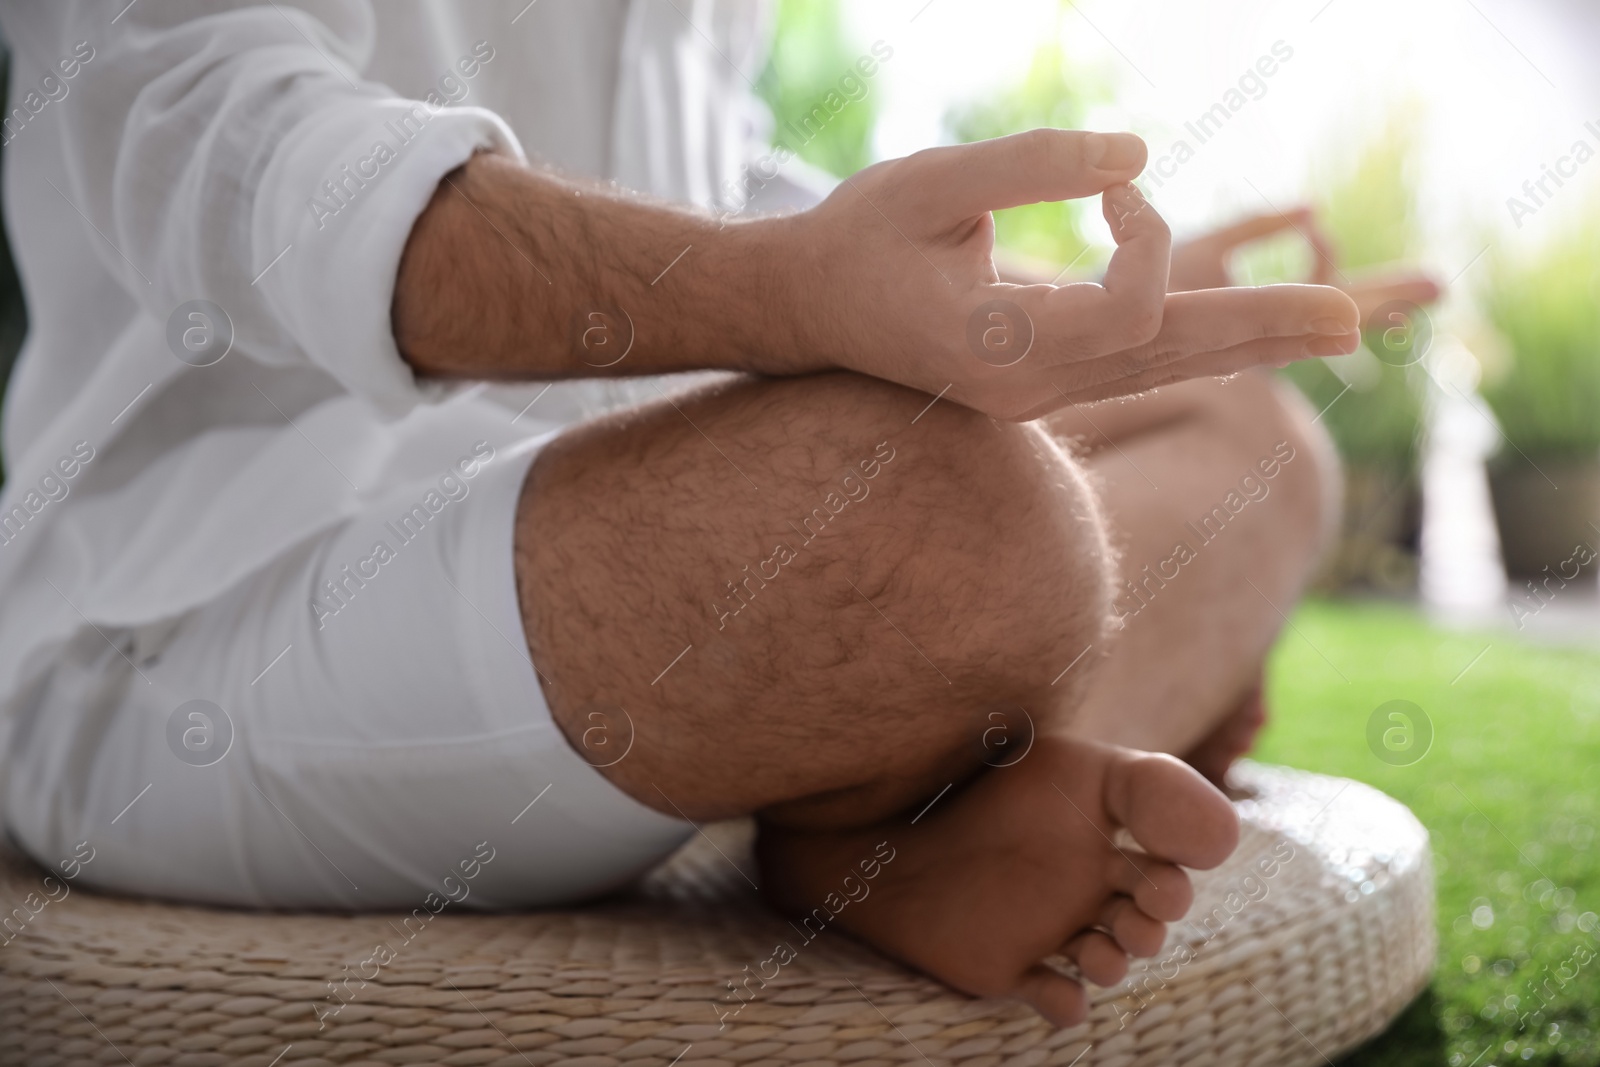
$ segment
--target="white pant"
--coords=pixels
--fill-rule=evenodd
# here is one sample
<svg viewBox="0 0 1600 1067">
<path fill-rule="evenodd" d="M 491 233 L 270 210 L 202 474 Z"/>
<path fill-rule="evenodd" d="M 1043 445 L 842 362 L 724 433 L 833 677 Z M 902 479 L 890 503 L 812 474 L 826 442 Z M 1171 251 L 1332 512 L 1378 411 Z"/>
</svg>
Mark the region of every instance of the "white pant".
<svg viewBox="0 0 1600 1067">
<path fill-rule="evenodd" d="M 25 708 L 11 744 L 4 811 L 11 832 L 32 856 L 52 868 L 82 840 L 95 849 L 80 878 L 105 889 L 212 903 L 277 907 L 416 908 L 432 892 L 481 908 L 545 905 L 593 896 L 630 881 L 682 843 L 693 829 L 630 798 L 594 769 L 627 745 L 626 724 L 607 723 L 616 736 L 586 761 L 554 724 L 527 652 L 513 571 L 512 531 L 521 484 L 539 441 L 484 461 L 468 454 L 433 481 L 397 487 L 354 519 L 293 549 L 229 592 L 169 625 L 133 633 L 85 631 L 67 650 Z"/>
</svg>

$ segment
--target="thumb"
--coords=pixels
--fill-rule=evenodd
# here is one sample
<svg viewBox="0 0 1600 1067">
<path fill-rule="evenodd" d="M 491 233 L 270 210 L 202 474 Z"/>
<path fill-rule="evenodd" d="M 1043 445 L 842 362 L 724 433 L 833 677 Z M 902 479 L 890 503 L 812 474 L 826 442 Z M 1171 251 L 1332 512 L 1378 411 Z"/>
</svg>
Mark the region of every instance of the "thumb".
<svg viewBox="0 0 1600 1067">
<path fill-rule="evenodd" d="M 923 209 L 954 220 L 1021 205 L 1097 195 L 1110 186 L 1129 181 L 1141 172 L 1147 159 L 1146 145 L 1137 135 L 1042 128 L 994 139 L 925 150 L 909 158 L 906 194 Z"/>
</svg>

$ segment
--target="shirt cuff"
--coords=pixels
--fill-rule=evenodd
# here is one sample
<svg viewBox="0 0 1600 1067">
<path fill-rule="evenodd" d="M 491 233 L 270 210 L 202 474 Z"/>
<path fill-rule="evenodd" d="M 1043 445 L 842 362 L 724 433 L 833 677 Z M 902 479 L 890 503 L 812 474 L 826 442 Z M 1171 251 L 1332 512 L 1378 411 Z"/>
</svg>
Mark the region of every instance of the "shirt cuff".
<svg viewBox="0 0 1600 1067">
<path fill-rule="evenodd" d="M 401 255 L 415 220 L 427 206 L 442 178 L 482 149 L 524 158 L 521 146 L 508 126 L 494 112 L 470 107 L 432 109 L 417 100 L 363 97 L 324 107 L 290 132 L 268 163 L 257 192 L 251 225 L 255 262 L 273 262 L 257 281 L 272 314 L 310 359 L 385 416 L 395 418 L 458 387 L 450 383 L 419 381 L 399 352 L 392 330 L 391 308 Z"/>
</svg>

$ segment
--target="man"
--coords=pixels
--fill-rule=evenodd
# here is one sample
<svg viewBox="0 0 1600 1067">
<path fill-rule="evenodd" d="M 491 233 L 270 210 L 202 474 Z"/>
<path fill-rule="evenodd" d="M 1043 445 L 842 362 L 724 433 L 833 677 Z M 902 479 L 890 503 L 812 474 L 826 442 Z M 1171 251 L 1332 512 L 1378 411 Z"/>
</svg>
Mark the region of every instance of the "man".
<svg viewBox="0 0 1600 1067">
<path fill-rule="evenodd" d="M 876 890 L 838 925 L 969 992 L 1023 998 L 1060 1024 L 1083 1016 L 1082 979 L 1113 983 L 1189 904 L 1185 868 L 1219 864 L 1237 838 L 1228 802 L 1176 752 L 1218 777 L 1252 732 L 1263 656 L 1314 559 L 1334 488 L 1326 447 L 1303 410 L 1253 368 L 1353 349 L 1359 312 L 1351 297 L 1323 285 L 1166 292 L 1221 284 L 1231 234 L 1170 258 L 1168 228 L 1132 186 L 1146 155 L 1134 136 L 1047 130 L 880 163 L 805 211 L 731 219 L 718 212 L 752 149 L 744 80 L 763 36 L 756 6 L 659 2 L 207 4 L 149 0 L 8 7 L 0 18 L 14 54 L 5 197 L 33 327 L 7 396 L 0 678 L 7 727 L 4 809 L 9 830 L 41 861 L 89 840 L 88 879 L 110 889 L 229 904 L 355 908 L 422 907 L 471 869 L 473 906 L 515 907 L 584 899 L 628 882 L 710 819 L 757 813 L 764 889 L 779 907 L 815 908 L 848 873 L 873 865 Z M 1099 195 L 1119 248 L 1100 284 L 1002 284 L 992 263 L 992 208 Z M 629 403 L 624 377 L 728 371 L 698 385 L 647 378 Z M 1080 406 L 1193 379 L 1124 405 Z M 545 392 L 481 382 L 559 382 Z"/>
</svg>

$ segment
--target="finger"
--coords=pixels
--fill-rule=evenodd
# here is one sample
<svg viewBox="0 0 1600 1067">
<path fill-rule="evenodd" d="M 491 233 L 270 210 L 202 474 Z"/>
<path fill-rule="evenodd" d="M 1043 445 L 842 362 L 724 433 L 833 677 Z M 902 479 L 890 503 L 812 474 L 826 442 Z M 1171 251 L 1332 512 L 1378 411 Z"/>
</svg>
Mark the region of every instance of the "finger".
<svg viewBox="0 0 1600 1067">
<path fill-rule="evenodd" d="M 1262 366 L 1281 367 L 1299 360 L 1347 354 L 1359 347 L 1361 335 L 1356 332 L 1342 335 L 1305 335 L 1276 338 L 1261 338 L 1213 352 L 1207 352 L 1129 371 L 1114 368 L 1107 360 L 1096 366 L 1074 368 L 1072 388 L 1053 381 L 1037 389 L 1031 403 L 1003 416 L 1013 422 L 1028 422 L 1049 416 L 1068 407 L 1139 395 L 1170 384 L 1198 378 L 1227 377 Z M 1049 373 L 1062 378 L 1067 377 L 1059 368 Z"/>
<path fill-rule="evenodd" d="M 1434 279 L 1422 273 L 1402 273 L 1356 279 L 1343 288 L 1357 304 L 1363 324 L 1370 328 L 1372 315 L 1386 304 L 1398 301 L 1420 306 L 1435 302 L 1442 294 L 1442 286 Z"/>
<path fill-rule="evenodd" d="M 1028 422 L 1071 404 L 1131 395 L 1188 378 L 1234 374 L 1249 367 L 1352 352 L 1359 343 L 1357 307 L 1350 297 L 1334 287 L 1298 285 L 1274 285 L 1191 291 L 1165 295 L 1160 328 L 1154 340 L 1104 353 L 1114 325 L 1094 326 L 1090 320 L 1105 317 L 1100 302 L 1106 297 L 1093 286 L 1013 289 L 1035 334 L 1031 344 L 1043 357 L 1029 367 L 1036 375 L 1026 389 L 1026 399 L 1004 417 Z M 1211 353 L 1222 353 L 1221 358 L 1189 364 L 1174 370 L 1162 369 Z"/>
<path fill-rule="evenodd" d="M 1360 343 L 1360 334 L 1354 333 L 1339 337 L 1307 336 L 1296 338 L 1263 338 L 1216 352 L 1209 352 L 1152 368 L 1134 375 L 1063 393 L 1067 403 L 1084 404 L 1133 395 L 1194 378 L 1231 376 L 1259 366 L 1282 366 L 1300 359 L 1315 358 L 1352 352 Z M 1029 413 L 1018 421 L 1027 421 L 1062 406 L 1059 397 L 1038 414 Z"/>
<path fill-rule="evenodd" d="M 1308 206 L 1300 206 L 1274 216 L 1283 224 L 1279 229 L 1292 228 L 1305 240 L 1312 253 L 1310 284 L 1333 285 L 1335 276 L 1342 277 L 1337 265 L 1337 255 L 1332 242 L 1322 225 L 1318 213 Z"/>
<path fill-rule="evenodd" d="M 1209 351 L 1218 351 L 1264 337 L 1345 336 L 1359 329 L 1359 309 L 1348 295 L 1333 287 L 1290 284 L 1191 291 L 1166 296 L 1160 332 L 1148 347 L 1104 358 L 1124 363 L 1147 360 L 1150 365 L 1171 362 Z"/>
<path fill-rule="evenodd" d="M 1242 245 L 1292 229 L 1300 230 L 1313 222 L 1310 210 L 1306 208 L 1297 208 L 1287 212 L 1273 212 L 1256 215 L 1224 227 L 1200 238 L 1215 245 L 1219 251 L 1225 253 Z"/>
<path fill-rule="evenodd" d="M 1029 1004 L 1054 1027 L 1063 1028 L 1078 1025 L 1088 1016 L 1087 997 L 1081 984 L 1041 965 L 1036 965 L 1023 974 L 1012 994 Z"/>
<path fill-rule="evenodd" d="M 1110 260 L 1101 285 L 1110 294 L 1115 313 L 1127 316 L 1154 316 L 1146 325 L 1151 336 L 1158 325 L 1167 289 L 1171 250 L 1170 230 L 1164 220 L 1130 182 L 1111 187 L 1102 196 L 1103 213 L 1118 246 Z"/>
<path fill-rule="evenodd" d="M 1113 184 L 1129 181 L 1143 169 L 1147 154 L 1143 140 L 1130 133 L 1098 133 L 1044 128 L 973 143 L 927 149 L 909 158 L 915 161 L 909 177 L 917 187 L 907 189 L 908 196 L 921 202 L 921 206 L 957 220 L 993 211 L 1032 203 L 1079 198 L 1098 194 Z"/>
<path fill-rule="evenodd" d="M 1132 957 L 1149 958 L 1158 955 L 1165 942 L 1167 929 L 1165 924 L 1147 915 L 1139 909 L 1131 897 L 1119 894 L 1109 900 L 1098 917 L 1097 924 L 1108 931 L 1121 949 Z"/>
<path fill-rule="evenodd" d="M 1302 206 L 1287 211 L 1266 213 L 1245 219 L 1199 239 L 1212 243 L 1222 256 L 1243 245 L 1289 230 L 1295 231 L 1306 241 L 1312 252 L 1312 272 L 1310 281 L 1314 284 L 1329 284 L 1338 273 L 1333 246 L 1313 209 Z"/>
<path fill-rule="evenodd" d="M 1114 986 L 1126 976 L 1129 968 L 1129 957 L 1109 935 L 1097 930 L 1090 930 L 1075 936 L 1062 949 L 1062 954 L 1078 965 L 1079 970 L 1087 980 L 1101 987 Z"/>
<path fill-rule="evenodd" d="M 1056 360 L 1081 358 L 1086 354 L 1122 351 L 1150 342 L 1160 331 L 1172 248 L 1169 228 L 1156 210 L 1131 183 L 1117 183 L 1102 195 L 1102 210 L 1117 244 L 1101 284 L 1081 283 L 1057 287 L 1037 286 L 1009 290 L 1020 302 L 1036 332 L 1036 344 L 1045 352 L 1055 351 Z"/>
<path fill-rule="evenodd" d="M 1338 289 L 1324 286 L 1276 285 L 1188 291 L 1163 295 L 1158 332 L 1141 343 L 1133 337 L 1119 309 L 1106 310 L 1104 294 L 1091 286 L 1064 287 L 1041 295 L 1021 293 L 1035 335 L 1033 345 L 1043 357 L 1034 364 L 1042 373 L 1060 367 L 1064 372 L 1047 380 L 1059 381 L 1068 392 L 1137 375 L 1158 366 L 1265 337 L 1344 336 L 1358 329 L 1359 313 L 1354 301 Z M 1289 351 L 1283 358 L 1300 358 L 1298 351 Z"/>
</svg>

